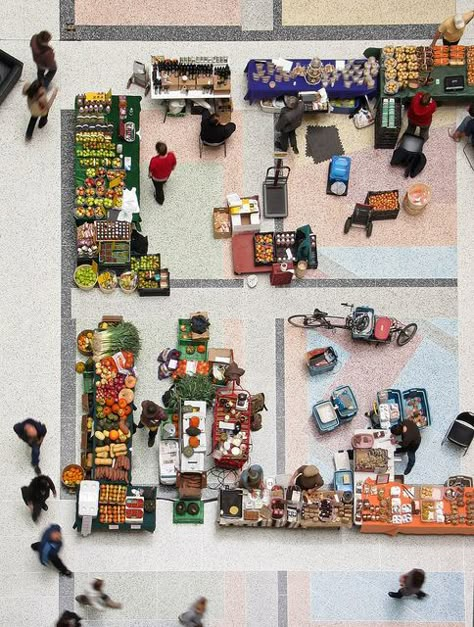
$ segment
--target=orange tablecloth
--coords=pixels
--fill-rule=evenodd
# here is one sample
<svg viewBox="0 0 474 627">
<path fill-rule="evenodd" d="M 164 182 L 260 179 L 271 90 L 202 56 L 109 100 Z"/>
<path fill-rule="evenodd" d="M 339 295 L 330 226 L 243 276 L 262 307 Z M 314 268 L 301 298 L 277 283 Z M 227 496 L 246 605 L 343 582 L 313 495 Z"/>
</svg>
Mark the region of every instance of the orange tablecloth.
<svg viewBox="0 0 474 627">
<path fill-rule="evenodd" d="M 455 525 L 451 524 L 428 522 L 422 522 L 420 515 L 413 515 L 413 522 L 404 524 L 395 524 L 387 522 L 373 521 L 363 521 L 361 527 L 361 533 L 381 533 L 393 536 L 399 534 L 430 535 L 474 535 L 474 525 L 461 524 Z M 386 495 L 389 495 L 391 486 L 399 486 L 402 490 L 402 502 L 409 503 L 409 498 L 403 496 L 403 485 L 395 482 L 385 484 Z M 379 505 L 378 496 L 362 494 L 362 499 L 370 501 L 371 505 Z M 469 494 L 474 494 L 474 488 L 465 488 L 465 497 Z M 445 512 L 449 512 L 449 501 L 444 500 L 445 506 Z M 460 508 L 460 513 L 464 514 L 466 508 Z M 415 499 L 419 500 L 418 495 Z M 383 487 L 379 485 L 378 488 Z"/>
</svg>

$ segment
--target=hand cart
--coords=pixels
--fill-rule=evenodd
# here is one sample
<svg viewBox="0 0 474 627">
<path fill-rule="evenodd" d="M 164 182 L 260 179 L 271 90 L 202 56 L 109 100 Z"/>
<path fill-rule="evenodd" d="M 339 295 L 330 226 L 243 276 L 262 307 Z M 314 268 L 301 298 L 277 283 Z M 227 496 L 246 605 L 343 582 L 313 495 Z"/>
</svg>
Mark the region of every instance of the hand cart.
<svg viewBox="0 0 474 627">
<path fill-rule="evenodd" d="M 267 168 L 266 175 L 263 185 L 263 198 L 264 216 L 267 218 L 284 218 L 288 216 L 288 194 L 287 183 L 290 172 L 290 168 L 283 165 L 283 159 L 279 157 L 275 159 L 275 166 Z"/>
</svg>

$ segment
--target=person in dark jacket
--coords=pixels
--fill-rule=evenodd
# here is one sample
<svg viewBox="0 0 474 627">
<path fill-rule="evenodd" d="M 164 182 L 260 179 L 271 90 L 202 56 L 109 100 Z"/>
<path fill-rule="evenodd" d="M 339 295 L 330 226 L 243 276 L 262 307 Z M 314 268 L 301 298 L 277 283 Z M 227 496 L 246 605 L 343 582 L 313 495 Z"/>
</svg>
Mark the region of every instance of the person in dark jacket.
<svg viewBox="0 0 474 627">
<path fill-rule="evenodd" d="M 280 137 L 277 143 L 277 149 L 287 152 L 289 143 L 290 143 L 294 153 L 299 154 L 295 130 L 301 126 L 304 114 L 304 102 L 296 97 L 289 97 L 286 101 L 286 105 L 281 111 L 276 126 L 276 130 L 280 132 Z"/>
<path fill-rule="evenodd" d="M 455 131 L 448 130 L 449 135 L 454 139 L 454 141 L 458 142 L 464 137 L 468 138 L 473 145 L 474 143 L 474 104 L 471 104 L 468 109 L 468 114 L 462 121 Z"/>
<path fill-rule="evenodd" d="M 234 123 L 230 122 L 224 125 L 220 123 L 219 115 L 215 113 L 212 114 L 208 109 L 203 108 L 202 113 L 201 128 L 200 137 L 203 143 L 210 145 L 218 145 L 223 143 L 235 132 L 236 126 Z"/>
<path fill-rule="evenodd" d="M 407 475 L 411 472 L 416 460 L 415 454 L 421 443 L 421 436 L 419 428 L 413 420 L 408 419 L 392 427 L 391 431 L 393 435 L 401 436 L 401 445 L 395 452 L 395 454 L 405 453 L 406 451 L 408 458 L 408 462 L 403 475 Z"/>
<path fill-rule="evenodd" d="M 37 76 L 38 80 L 42 81 L 46 89 L 47 89 L 57 71 L 54 49 L 49 44 L 53 36 L 47 31 L 41 31 L 40 33 L 33 35 L 30 41 L 30 46 L 32 50 L 33 59 L 37 66 Z"/>
<path fill-rule="evenodd" d="M 140 417 L 140 421 L 137 426 L 137 428 L 147 427 L 149 429 L 148 444 L 149 447 L 153 447 L 155 441 L 159 426 L 162 421 L 166 420 L 167 416 L 166 411 L 161 407 L 152 401 L 144 400 L 141 405 L 142 407 L 142 412 Z"/>
<path fill-rule="evenodd" d="M 56 524 L 51 524 L 44 532 L 40 541 L 31 544 L 31 548 L 39 553 L 39 558 L 42 565 L 47 566 L 50 562 L 63 576 L 71 577 L 72 575 L 71 571 L 67 568 L 60 558 L 59 553 L 62 547 L 62 540 L 61 527 Z"/>
<path fill-rule="evenodd" d="M 18 437 L 28 444 L 32 448 L 31 463 L 34 468 L 37 475 L 41 475 L 41 471 L 39 467 L 40 449 L 42 443 L 47 432 L 46 426 L 42 423 L 31 418 L 28 418 L 22 422 L 15 424 L 13 428 Z"/>
<path fill-rule="evenodd" d="M 421 590 L 425 580 L 425 572 L 421 569 L 413 569 L 409 572 L 400 576 L 399 583 L 400 581 L 400 589 L 396 592 L 388 592 L 388 595 L 393 598 L 401 598 L 415 595 L 420 599 L 425 597 L 428 595 Z"/>
<path fill-rule="evenodd" d="M 22 496 L 25 503 L 30 509 L 32 512 L 32 518 L 35 523 L 40 516 L 41 510 L 47 511 L 48 509 L 46 502 L 50 495 L 51 490 L 55 498 L 57 495 L 55 486 L 51 478 L 45 475 L 40 475 L 32 480 L 29 486 L 23 486 L 21 489 Z"/>
<path fill-rule="evenodd" d="M 81 627 L 81 617 L 74 612 L 72 612 L 67 610 L 63 612 L 63 613 L 58 620 L 55 627 Z"/>
<path fill-rule="evenodd" d="M 408 122 L 407 133 L 414 135 L 416 134 L 416 128 L 420 128 L 420 137 L 426 141 L 429 136 L 429 130 L 432 123 L 432 119 L 437 107 L 436 103 L 428 92 L 419 91 L 414 95 L 410 103 L 407 113 Z"/>
</svg>

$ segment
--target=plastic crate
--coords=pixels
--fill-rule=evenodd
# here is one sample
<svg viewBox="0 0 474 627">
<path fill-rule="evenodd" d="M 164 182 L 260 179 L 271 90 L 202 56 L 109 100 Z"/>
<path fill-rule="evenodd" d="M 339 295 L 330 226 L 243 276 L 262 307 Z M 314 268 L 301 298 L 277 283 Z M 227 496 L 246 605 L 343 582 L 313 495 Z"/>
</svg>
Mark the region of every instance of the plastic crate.
<svg viewBox="0 0 474 627">
<path fill-rule="evenodd" d="M 370 205 L 370 196 L 381 194 L 389 192 L 395 192 L 397 195 L 397 205 L 398 205 L 396 209 L 383 211 L 374 209 L 372 215 L 372 220 L 397 219 L 400 210 L 399 195 L 399 190 L 387 190 L 385 191 L 368 191 L 365 201 L 366 204 Z"/>
<path fill-rule="evenodd" d="M 273 241 L 274 232 L 259 232 L 254 234 L 253 238 L 254 246 L 254 261 L 255 265 L 262 266 L 270 265 L 275 262 L 274 239 Z M 268 261 L 263 262 L 257 260 L 256 252 L 256 248 L 258 239 L 263 236 L 272 236 L 272 245 L 271 243 L 272 250 L 272 259 Z"/>
</svg>

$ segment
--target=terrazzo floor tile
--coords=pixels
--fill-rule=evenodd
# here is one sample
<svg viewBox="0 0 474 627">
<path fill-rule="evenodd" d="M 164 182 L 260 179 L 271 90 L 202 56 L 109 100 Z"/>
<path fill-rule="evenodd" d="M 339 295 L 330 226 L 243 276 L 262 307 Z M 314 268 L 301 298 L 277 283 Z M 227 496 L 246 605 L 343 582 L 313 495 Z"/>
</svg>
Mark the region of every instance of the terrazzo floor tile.
<svg viewBox="0 0 474 627">
<path fill-rule="evenodd" d="M 178 0 L 153 1 L 146 3 L 119 2 L 112 0 L 105 5 L 94 7 L 84 0 L 75 0 L 75 20 L 77 24 L 98 25 L 233 25 L 240 24 L 240 1 L 220 0 L 206 0 L 202 2 L 191 0 L 184 5 Z"/>
<path fill-rule="evenodd" d="M 414 4 L 407 0 L 403 0 L 395 6 L 389 5 L 383 2 L 376 2 L 365 0 L 354 2 L 347 2 L 342 13 L 334 10 L 334 5 L 328 0 L 323 0 L 315 4 L 306 0 L 282 0 L 283 14 L 283 25 L 309 25 L 314 24 L 335 25 L 346 24 L 350 25 L 367 24 L 412 24 L 425 23 L 427 19 L 425 7 L 419 4 Z M 433 23 L 439 23 L 447 16 L 455 12 L 455 2 L 451 0 L 435 0 L 430 4 L 429 21 Z"/>
</svg>

